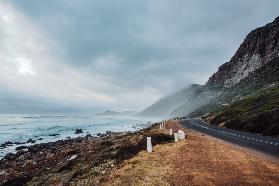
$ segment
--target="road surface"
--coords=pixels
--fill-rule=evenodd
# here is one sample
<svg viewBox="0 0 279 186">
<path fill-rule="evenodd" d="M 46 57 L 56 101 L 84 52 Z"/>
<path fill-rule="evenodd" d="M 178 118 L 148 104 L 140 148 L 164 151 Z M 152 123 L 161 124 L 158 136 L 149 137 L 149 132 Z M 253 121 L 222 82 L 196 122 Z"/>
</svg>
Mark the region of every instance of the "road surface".
<svg viewBox="0 0 279 186">
<path fill-rule="evenodd" d="M 230 129 L 221 128 L 216 126 L 207 124 L 203 122 L 199 119 L 188 119 L 184 120 L 180 120 L 183 127 L 192 129 L 205 134 L 230 142 L 236 144 L 254 149 L 261 152 L 267 153 L 277 158 L 279 158 L 279 139 L 272 138 L 267 136 L 262 136 L 262 135 L 244 132 L 234 130 Z"/>
</svg>

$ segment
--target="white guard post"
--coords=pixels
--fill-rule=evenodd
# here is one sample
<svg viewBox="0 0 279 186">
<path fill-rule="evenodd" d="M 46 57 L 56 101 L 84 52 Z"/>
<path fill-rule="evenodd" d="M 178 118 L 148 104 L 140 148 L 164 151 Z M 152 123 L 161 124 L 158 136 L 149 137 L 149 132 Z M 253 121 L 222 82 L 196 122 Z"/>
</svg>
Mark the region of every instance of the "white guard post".
<svg viewBox="0 0 279 186">
<path fill-rule="evenodd" d="M 148 153 L 152 153 L 152 148 L 151 137 L 147 137 L 147 151 Z"/>
<path fill-rule="evenodd" d="M 174 138 L 175 142 L 178 142 L 178 133 L 174 133 Z"/>
<path fill-rule="evenodd" d="M 173 131 L 174 130 L 170 129 L 170 135 L 173 135 Z"/>
<path fill-rule="evenodd" d="M 185 133 L 181 130 L 179 130 L 178 133 L 178 139 L 180 140 L 184 140 L 185 138 Z"/>
</svg>

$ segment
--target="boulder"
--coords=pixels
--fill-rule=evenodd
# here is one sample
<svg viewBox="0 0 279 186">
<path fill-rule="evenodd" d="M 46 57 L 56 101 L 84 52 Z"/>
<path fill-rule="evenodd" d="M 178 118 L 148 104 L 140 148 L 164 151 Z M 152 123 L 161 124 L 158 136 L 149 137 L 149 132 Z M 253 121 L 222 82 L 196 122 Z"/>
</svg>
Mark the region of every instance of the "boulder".
<svg viewBox="0 0 279 186">
<path fill-rule="evenodd" d="M 35 143 L 36 141 L 30 138 L 26 143 Z"/>
<path fill-rule="evenodd" d="M 57 136 L 61 134 L 59 134 L 49 134 L 49 136 Z"/>
<path fill-rule="evenodd" d="M 79 134 L 84 132 L 83 131 L 82 129 L 76 129 L 75 134 Z"/>
<path fill-rule="evenodd" d="M 27 149 L 29 147 L 25 146 L 20 146 L 15 149 L 15 150 L 19 151 L 20 150 Z"/>
</svg>

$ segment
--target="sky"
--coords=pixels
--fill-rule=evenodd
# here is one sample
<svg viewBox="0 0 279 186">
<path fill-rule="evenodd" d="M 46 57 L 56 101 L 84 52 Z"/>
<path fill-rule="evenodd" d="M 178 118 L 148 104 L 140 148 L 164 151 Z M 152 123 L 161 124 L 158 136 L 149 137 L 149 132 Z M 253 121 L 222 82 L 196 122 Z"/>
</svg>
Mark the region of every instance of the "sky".
<svg viewBox="0 0 279 186">
<path fill-rule="evenodd" d="M 220 65 L 230 60 L 233 55 L 248 33 L 254 29 L 274 20 L 279 14 L 279 0 L 236 0 L 232 1 L 216 0 L 139 0 L 49 0 L 45 1 L 31 0 L 0 0 L 0 113 L 45 113 L 78 112 L 95 113 L 106 109 L 139 111 L 161 98 L 183 88 L 192 83 L 204 84 L 212 73 L 216 72 Z"/>
</svg>

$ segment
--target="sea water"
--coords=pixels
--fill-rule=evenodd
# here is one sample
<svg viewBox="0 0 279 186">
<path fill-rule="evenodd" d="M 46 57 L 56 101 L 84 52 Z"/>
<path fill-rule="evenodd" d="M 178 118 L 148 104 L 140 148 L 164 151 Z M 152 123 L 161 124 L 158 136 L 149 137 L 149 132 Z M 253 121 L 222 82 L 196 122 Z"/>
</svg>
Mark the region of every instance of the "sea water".
<svg viewBox="0 0 279 186">
<path fill-rule="evenodd" d="M 107 131 L 119 132 L 130 131 L 135 131 L 147 125 L 151 122 L 155 122 L 156 119 L 145 119 L 137 117 L 129 116 L 105 116 L 83 115 L 24 115 L 12 114 L 6 115 L 0 114 L 0 145 L 8 141 L 13 142 L 26 142 L 29 138 L 36 140 L 35 144 L 42 143 L 51 142 L 55 141 L 69 137 L 73 138 L 75 137 L 84 136 L 88 134 L 95 136 L 99 133 L 104 133 Z M 5 148 L 0 148 L 0 159 L 4 157 L 7 153 L 12 152 L 16 152 L 15 148 L 22 145 L 13 145 Z M 75 129 L 82 129 L 83 133 L 79 134 L 75 134 Z M 27 146 L 33 144 L 29 143 L 23 145 Z M 56 136 L 50 136 L 54 134 L 60 134 Z"/>
</svg>

